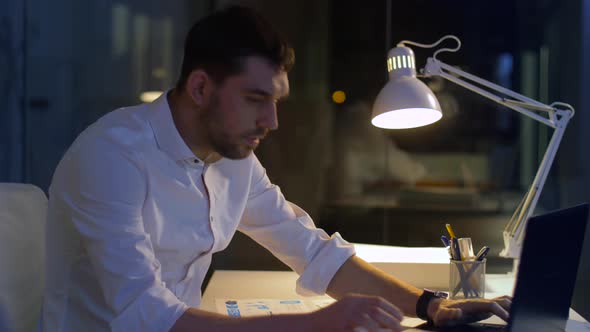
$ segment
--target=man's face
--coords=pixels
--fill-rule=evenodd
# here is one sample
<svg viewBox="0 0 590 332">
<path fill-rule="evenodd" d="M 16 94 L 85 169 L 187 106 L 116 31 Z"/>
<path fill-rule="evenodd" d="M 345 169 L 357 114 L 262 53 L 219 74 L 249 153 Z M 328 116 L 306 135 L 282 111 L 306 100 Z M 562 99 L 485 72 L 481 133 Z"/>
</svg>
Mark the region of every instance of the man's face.
<svg viewBox="0 0 590 332">
<path fill-rule="evenodd" d="M 242 73 L 227 77 L 222 84 L 212 91 L 210 102 L 206 108 L 203 120 L 205 121 L 209 143 L 215 151 L 224 157 L 231 159 L 241 159 L 247 157 L 270 131 L 278 128 L 277 109 L 277 102 L 289 94 L 289 85 L 286 72 L 277 69 L 261 57 L 248 57 L 244 62 L 244 69 Z"/>
</svg>

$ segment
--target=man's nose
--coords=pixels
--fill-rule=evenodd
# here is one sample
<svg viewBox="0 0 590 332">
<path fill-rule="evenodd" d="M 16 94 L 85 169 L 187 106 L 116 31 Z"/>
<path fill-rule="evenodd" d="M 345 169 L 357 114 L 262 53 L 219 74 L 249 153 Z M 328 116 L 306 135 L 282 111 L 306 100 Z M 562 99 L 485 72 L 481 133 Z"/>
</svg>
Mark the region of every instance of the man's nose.
<svg viewBox="0 0 590 332">
<path fill-rule="evenodd" d="M 265 129 L 274 130 L 278 129 L 278 123 L 277 110 L 276 103 L 270 102 L 261 109 L 258 117 L 257 122 L 258 127 L 267 128 Z"/>
</svg>

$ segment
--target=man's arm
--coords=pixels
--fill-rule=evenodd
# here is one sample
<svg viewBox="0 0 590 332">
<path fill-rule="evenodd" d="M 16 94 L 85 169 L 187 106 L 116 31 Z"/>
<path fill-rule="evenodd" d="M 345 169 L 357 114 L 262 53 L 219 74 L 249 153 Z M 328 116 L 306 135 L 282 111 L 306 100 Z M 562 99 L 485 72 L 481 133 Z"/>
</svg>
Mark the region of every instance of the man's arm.
<svg viewBox="0 0 590 332">
<path fill-rule="evenodd" d="M 329 295 L 337 299 L 349 293 L 354 293 L 379 296 L 400 308 L 406 316 L 416 316 L 416 304 L 423 291 L 378 269 L 356 256 L 351 256 L 342 266 L 334 276 L 329 285 L 327 291 Z M 460 323 L 481 320 L 494 314 L 505 320 L 508 320 L 508 313 L 512 298 L 505 296 L 490 300 L 482 299 L 460 300 L 452 300 L 434 299 L 430 301 L 427 311 L 428 315 L 436 325 L 443 325 L 451 323 Z"/>
<path fill-rule="evenodd" d="M 277 315 L 269 317 L 234 318 L 193 308 L 189 308 L 176 322 L 170 332 L 188 332 L 196 329 L 208 331 L 262 331 L 279 329 L 283 332 L 298 331 L 323 331 L 327 329 L 349 331 L 357 327 L 372 328 L 386 327 L 393 331 L 401 330 L 402 313 L 390 303 L 396 296 L 389 297 L 387 301 L 377 296 L 391 291 L 404 297 L 404 302 L 415 303 L 421 291 L 416 288 L 391 277 L 353 255 L 340 269 L 334 277 L 328 289 L 328 294 L 338 300 L 335 304 L 314 313 L 306 314 Z M 355 276 L 361 275 L 368 278 L 364 284 L 370 284 L 374 287 L 356 287 Z M 347 293 L 358 293 L 367 295 L 351 295 Z M 396 283 L 403 286 L 395 288 Z"/>
<path fill-rule="evenodd" d="M 147 191 L 143 161 L 139 155 L 128 151 L 110 138 L 92 136 L 83 137 L 75 143 L 56 171 L 50 193 L 58 217 L 51 221 L 58 224 L 64 234 L 52 241 L 58 241 L 71 231 L 73 237 L 67 241 L 79 241 L 85 253 L 58 253 L 58 255 L 87 255 L 95 281 L 100 287 L 85 290 L 85 296 L 100 296 L 99 300 L 91 298 L 87 303 L 105 303 L 98 310 L 105 312 L 112 331 L 167 331 L 187 309 L 187 305 L 178 299 L 174 293 L 166 287 L 161 277 L 161 265 L 154 252 L 150 236 L 145 229 L 142 211 Z M 81 322 L 91 318 L 81 317 Z"/>
<path fill-rule="evenodd" d="M 401 309 L 406 316 L 416 316 L 415 306 L 419 296 L 422 294 L 422 290 L 417 288 L 378 269 L 355 255 L 349 258 L 342 266 L 335 275 L 329 285 L 326 293 L 337 300 L 347 294 L 352 293 L 380 296 L 397 306 Z"/>
<path fill-rule="evenodd" d="M 400 322 L 403 318 L 402 313 L 390 303 L 396 298 L 408 303 L 414 303 L 422 292 L 416 288 L 402 282 L 391 277 L 353 255 L 340 269 L 332 280 L 327 293 L 339 301 L 334 304 L 321 310 L 308 314 L 278 315 L 270 317 L 231 318 L 220 314 L 212 313 L 190 307 L 176 322 L 170 332 L 183 332 L 194 331 L 197 327 L 203 330 L 226 331 L 262 331 L 279 329 L 283 332 L 296 331 L 323 331 L 327 329 L 351 331 L 358 327 L 369 329 L 385 327 L 393 331 L 401 330 Z M 356 287 L 355 276 L 364 276 L 366 281 L 362 285 L 372 284 L 371 287 Z M 385 300 L 378 296 L 392 291 L 392 296 Z M 357 293 L 366 295 L 352 295 L 348 293 Z M 396 287 L 395 284 L 404 286 Z"/>
</svg>

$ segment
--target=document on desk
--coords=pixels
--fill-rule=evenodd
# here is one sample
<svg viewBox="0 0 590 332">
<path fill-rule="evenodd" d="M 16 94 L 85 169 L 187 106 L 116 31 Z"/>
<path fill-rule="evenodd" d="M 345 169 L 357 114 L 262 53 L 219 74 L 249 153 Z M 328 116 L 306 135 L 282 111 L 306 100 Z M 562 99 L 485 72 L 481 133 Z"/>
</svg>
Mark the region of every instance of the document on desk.
<svg viewBox="0 0 590 332">
<path fill-rule="evenodd" d="M 306 313 L 321 309 L 335 302 L 335 300 L 330 298 L 312 299 L 232 299 L 223 299 L 217 298 L 216 305 L 217 312 L 228 316 L 235 317 L 270 316 L 278 314 L 287 314 Z M 409 327 L 415 327 L 425 322 L 418 318 L 405 317 L 402 322 L 402 326 Z"/>
<path fill-rule="evenodd" d="M 218 313 L 224 314 L 233 317 L 269 316 L 280 314 L 308 313 L 322 308 L 327 306 L 335 301 L 332 299 L 316 299 L 312 300 L 292 299 L 216 299 L 216 308 Z"/>
</svg>

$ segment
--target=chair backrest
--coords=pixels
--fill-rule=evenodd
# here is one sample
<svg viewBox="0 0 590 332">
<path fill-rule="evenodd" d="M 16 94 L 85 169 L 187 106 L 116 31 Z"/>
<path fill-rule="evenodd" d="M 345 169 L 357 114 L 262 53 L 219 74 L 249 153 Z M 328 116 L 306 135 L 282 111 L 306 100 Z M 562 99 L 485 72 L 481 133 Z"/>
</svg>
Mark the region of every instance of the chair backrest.
<svg viewBox="0 0 590 332">
<path fill-rule="evenodd" d="M 45 221 L 48 201 L 43 191 L 34 185 L 11 183 L 0 183 L 0 331 L 35 331 L 41 308 L 43 289 L 45 238 Z"/>
</svg>

